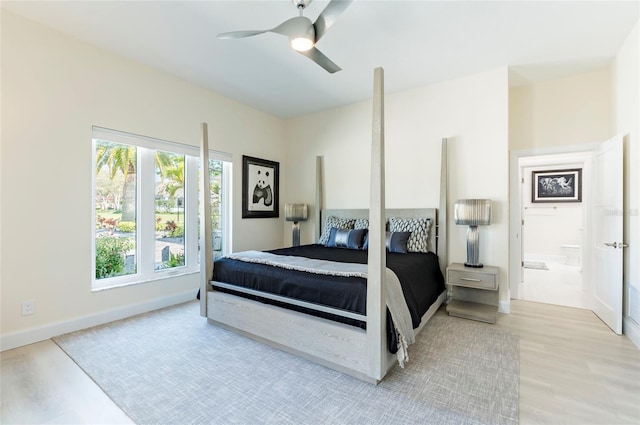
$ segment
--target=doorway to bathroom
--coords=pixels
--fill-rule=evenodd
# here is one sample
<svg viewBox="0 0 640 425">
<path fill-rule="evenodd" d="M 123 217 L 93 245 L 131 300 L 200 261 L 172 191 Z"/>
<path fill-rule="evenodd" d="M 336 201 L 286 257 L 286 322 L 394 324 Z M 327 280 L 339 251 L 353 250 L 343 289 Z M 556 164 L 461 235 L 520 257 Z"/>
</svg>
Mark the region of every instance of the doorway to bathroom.
<svg viewBox="0 0 640 425">
<path fill-rule="evenodd" d="M 521 227 L 521 276 L 518 292 L 518 299 L 579 308 L 590 309 L 591 292 L 583 265 L 583 246 L 586 246 L 586 214 L 590 200 L 588 183 L 591 171 L 591 163 L 592 151 L 584 152 L 563 153 L 520 157 L 518 163 L 521 185 L 520 189 Z"/>
</svg>

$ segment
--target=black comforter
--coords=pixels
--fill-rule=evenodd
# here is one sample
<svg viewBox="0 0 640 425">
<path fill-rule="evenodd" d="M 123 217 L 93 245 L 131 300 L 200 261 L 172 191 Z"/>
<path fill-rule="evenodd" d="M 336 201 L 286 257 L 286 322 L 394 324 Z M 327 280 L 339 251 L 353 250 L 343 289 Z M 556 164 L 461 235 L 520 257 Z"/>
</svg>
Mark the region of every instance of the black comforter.
<svg viewBox="0 0 640 425">
<path fill-rule="evenodd" d="M 213 280 L 314 303 L 366 315 L 366 279 L 354 277 L 344 277 L 321 275 L 225 258 L 215 261 Z M 437 256 L 432 253 L 409 253 L 405 254 L 387 253 L 387 265 L 399 278 L 412 319 L 414 328 L 418 327 L 423 315 L 445 289 L 443 276 L 439 266 Z M 367 263 L 367 251 L 362 251 L 339 248 L 328 248 L 321 245 L 314 244 L 268 251 L 280 255 L 288 255 L 350 263 Z M 309 310 L 301 307 L 286 305 L 288 308 L 356 326 L 366 329 L 366 322 Z M 216 290 L 232 293 L 277 305 L 283 304 L 217 287 L 213 284 Z"/>
</svg>

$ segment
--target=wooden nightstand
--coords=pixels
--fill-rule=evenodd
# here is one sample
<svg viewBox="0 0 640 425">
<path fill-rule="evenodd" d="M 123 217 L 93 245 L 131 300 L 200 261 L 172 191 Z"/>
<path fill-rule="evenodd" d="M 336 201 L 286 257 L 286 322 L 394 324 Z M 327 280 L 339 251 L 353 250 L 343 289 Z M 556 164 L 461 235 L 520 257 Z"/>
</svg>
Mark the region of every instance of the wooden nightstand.
<svg viewBox="0 0 640 425">
<path fill-rule="evenodd" d="M 449 315 L 491 323 L 496 323 L 498 308 L 498 292 L 499 284 L 498 279 L 499 271 L 498 267 L 486 266 L 479 268 L 467 267 L 460 263 L 454 263 L 447 267 L 446 280 L 452 291 L 452 297 L 446 308 Z"/>
</svg>

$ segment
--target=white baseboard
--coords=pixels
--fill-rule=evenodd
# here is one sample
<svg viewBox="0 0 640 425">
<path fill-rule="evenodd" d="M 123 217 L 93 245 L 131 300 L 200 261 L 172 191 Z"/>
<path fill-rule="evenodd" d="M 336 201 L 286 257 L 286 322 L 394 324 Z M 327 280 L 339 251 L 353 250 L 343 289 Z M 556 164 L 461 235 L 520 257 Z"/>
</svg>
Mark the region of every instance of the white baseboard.
<svg viewBox="0 0 640 425">
<path fill-rule="evenodd" d="M 0 337 L 0 351 L 3 351 L 49 339 L 53 337 L 122 319 L 166 307 L 194 300 L 196 294 L 194 290 L 189 291 L 125 306 L 97 313 L 68 320 L 56 322 L 4 335 Z"/>
<path fill-rule="evenodd" d="M 500 301 L 499 304 L 499 313 L 508 314 L 510 314 L 510 300 L 506 300 L 508 301 Z"/>
<path fill-rule="evenodd" d="M 635 345 L 640 349 L 640 327 L 632 320 L 626 317 L 623 321 L 623 334 L 627 336 L 633 343 Z"/>
</svg>

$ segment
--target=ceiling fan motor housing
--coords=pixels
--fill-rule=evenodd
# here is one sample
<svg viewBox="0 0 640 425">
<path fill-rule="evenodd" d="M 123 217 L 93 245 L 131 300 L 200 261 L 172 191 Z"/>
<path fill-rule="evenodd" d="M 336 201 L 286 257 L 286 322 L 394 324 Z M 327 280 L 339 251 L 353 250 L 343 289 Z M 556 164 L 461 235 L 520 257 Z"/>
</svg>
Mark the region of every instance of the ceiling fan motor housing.
<svg viewBox="0 0 640 425">
<path fill-rule="evenodd" d="M 290 39 L 291 44 L 294 49 L 300 51 L 305 51 L 310 49 L 315 43 L 315 33 L 314 26 L 308 18 L 302 16 L 290 19 L 287 23 L 286 32 Z M 299 47 L 301 42 L 303 43 L 303 47 Z"/>
</svg>

